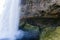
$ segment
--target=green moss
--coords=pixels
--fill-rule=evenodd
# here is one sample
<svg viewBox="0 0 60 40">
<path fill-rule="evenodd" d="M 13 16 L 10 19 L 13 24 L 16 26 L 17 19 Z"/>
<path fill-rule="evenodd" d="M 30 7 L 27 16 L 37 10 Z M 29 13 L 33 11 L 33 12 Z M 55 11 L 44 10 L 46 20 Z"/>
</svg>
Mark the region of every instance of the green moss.
<svg viewBox="0 0 60 40">
<path fill-rule="evenodd" d="M 23 29 L 32 30 L 38 31 L 40 29 L 36 26 L 30 25 L 31 24 L 27 24 L 23 27 L 25 28 Z"/>
<path fill-rule="evenodd" d="M 60 27 L 57 27 L 54 31 L 50 30 L 48 30 L 48 31 L 44 33 L 44 31 L 40 38 L 40 40 L 60 40 Z M 42 35 L 43 35 L 43 36 L 42 37 Z"/>
</svg>

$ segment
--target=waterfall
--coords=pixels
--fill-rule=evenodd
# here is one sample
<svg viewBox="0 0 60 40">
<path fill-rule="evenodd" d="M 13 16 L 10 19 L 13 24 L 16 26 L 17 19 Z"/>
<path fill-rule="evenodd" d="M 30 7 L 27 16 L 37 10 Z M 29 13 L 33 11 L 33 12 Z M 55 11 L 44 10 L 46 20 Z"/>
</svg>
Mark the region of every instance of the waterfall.
<svg viewBox="0 0 60 40">
<path fill-rule="evenodd" d="M 19 34 L 18 28 L 19 18 L 19 13 L 20 15 L 19 11 L 20 11 L 19 7 L 20 9 L 19 4 L 21 1 L 19 0 L 0 0 L 0 40 L 4 39 L 8 40 L 6 39 L 11 40 L 15 40 L 16 37 L 15 36 L 16 34 Z M 20 31 L 20 33 L 21 33 L 21 32 Z M 18 32 L 18 33 L 17 33 L 17 32 Z"/>
</svg>

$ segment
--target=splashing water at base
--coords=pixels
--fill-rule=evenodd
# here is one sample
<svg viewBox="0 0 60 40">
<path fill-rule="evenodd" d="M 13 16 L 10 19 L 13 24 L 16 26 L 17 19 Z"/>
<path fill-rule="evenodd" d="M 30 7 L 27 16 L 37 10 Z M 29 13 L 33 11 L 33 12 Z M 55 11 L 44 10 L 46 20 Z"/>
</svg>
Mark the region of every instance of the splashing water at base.
<svg viewBox="0 0 60 40">
<path fill-rule="evenodd" d="M 17 38 L 15 37 L 16 33 L 19 34 L 18 27 L 19 19 L 19 7 L 20 9 L 19 4 L 20 0 L 0 0 L 0 40 L 15 40 Z M 21 32 L 21 31 L 20 30 L 20 32 Z M 22 33 L 23 33 L 23 32 L 22 31 Z M 17 32 L 18 32 L 18 33 L 17 33 Z"/>
</svg>

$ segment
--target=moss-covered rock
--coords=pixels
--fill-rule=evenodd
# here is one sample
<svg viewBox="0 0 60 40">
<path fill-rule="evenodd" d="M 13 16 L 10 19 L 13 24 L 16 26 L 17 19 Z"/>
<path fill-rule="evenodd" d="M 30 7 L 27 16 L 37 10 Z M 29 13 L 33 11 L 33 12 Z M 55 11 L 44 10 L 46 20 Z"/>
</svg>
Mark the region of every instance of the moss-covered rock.
<svg viewBox="0 0 60 40">
<path fill-rule="evenodd" d="M 40 38 L 40 40 L 60 40 L 60 27 L 58 27 L 54 30 L 49 30 L 46 32 L 45 30 L 45 33 L 43 32 Z"/>
<path fill-rule="evenodd" d="M 29 25 L 31 24 L 26 24 L 24 27 L 24 29 L 32 31 L 39 31 L 39 28 L 37 26 Z"/>
</svg>

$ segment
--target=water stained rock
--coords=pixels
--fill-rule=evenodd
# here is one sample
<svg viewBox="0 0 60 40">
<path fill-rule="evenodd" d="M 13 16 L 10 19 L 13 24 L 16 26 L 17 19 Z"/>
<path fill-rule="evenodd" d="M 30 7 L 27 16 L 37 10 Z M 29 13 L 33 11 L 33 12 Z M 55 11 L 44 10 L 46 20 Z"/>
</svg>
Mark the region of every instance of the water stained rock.
<svg viewBox="0 0 60 40">
<path fill-rule="evenodd" d="M 59 15 L 58 14 L 60 13 L 59 9 L 60 11 L 60 7 L 56 7 L 59 6 L 60 6 L 59 4 L 59 0 L 25 0 L 24 4 L 25 2 L 25 5 L 22 5 L 22 8 L 24 8 L 20 10 L 24 10 L 24 12 L 22 11 L 24 16 L 21 17 L 23 18 L 36 17 L 36 16 L 41 17 L 45 18 L 43 17 L 49 18 L 58 18 Z M 35 16 L 33 15 L 38 14 Z M 22 3 L 23 3 L 23 2 L 22 1 Z M 56 8 L 56 9 L 55 10 L 55 8 Z M 26 15 L 27 14 L 29 15 Z M 43 16 L 42 17 L 42 15 L 43 15 Z"/>
<path fill-rule="evenodd" d="M 47 35 L 51 35 L 48 33 L 53 33 L 60 24 L 60 20 L 59 22 L 60 18 L 60 1 L 58 0 L 25 0 L 25 4 L 23 5 L 22 6 L 21 11 L 22 9 L 21 13 L 22 11 L 21 15 L 22 14 L 21 16 L 19 29 L 23 30 L 25 33 L 25 35 L 22 40 L 25 40 L 23 39 L 28 40 L 45 40 L 43 38 Z M 38 30 L 37 31 L 37 32 L 34 31 Z"/>
</svg>

